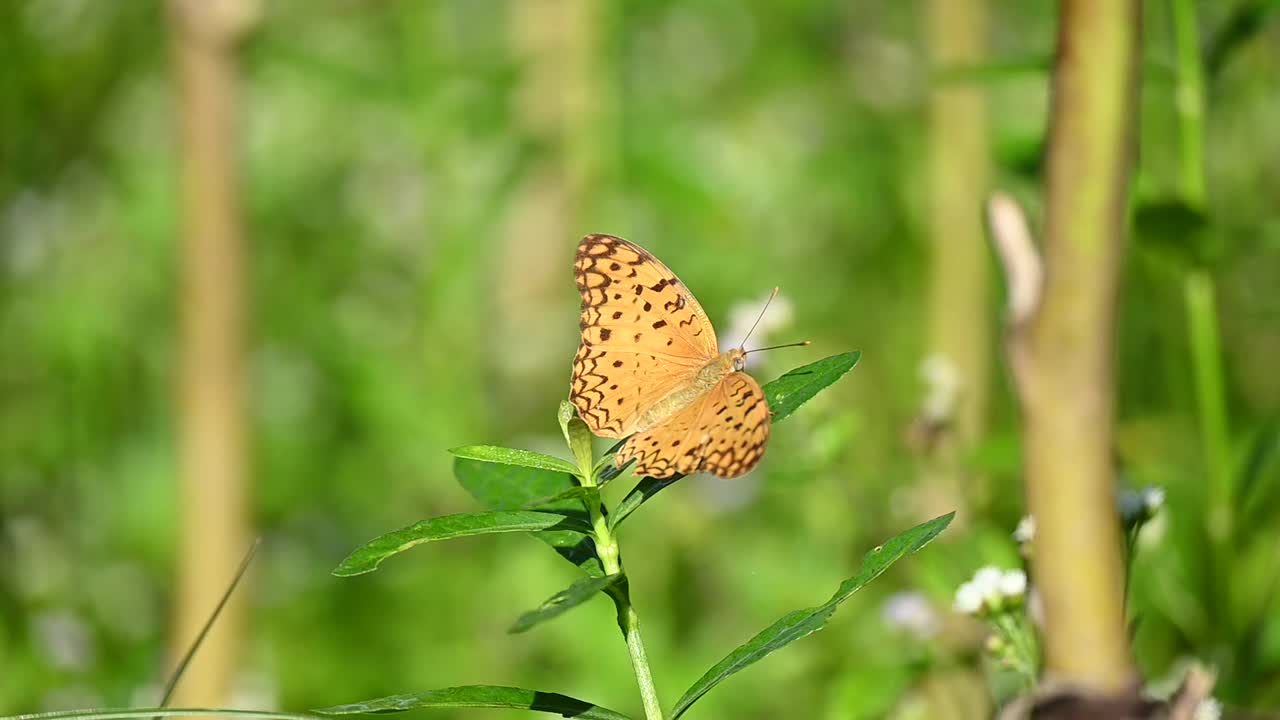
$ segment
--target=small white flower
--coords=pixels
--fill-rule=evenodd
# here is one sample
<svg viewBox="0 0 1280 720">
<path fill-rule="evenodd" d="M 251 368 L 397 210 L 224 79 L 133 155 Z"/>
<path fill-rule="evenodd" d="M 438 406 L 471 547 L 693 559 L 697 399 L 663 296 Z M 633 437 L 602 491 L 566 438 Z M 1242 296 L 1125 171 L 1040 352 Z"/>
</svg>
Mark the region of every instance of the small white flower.
<svg viewBox="0 0 1280 720">
<path fill-rule="evenodd" d="M 1003 574 L 999 568 L 992 566 L 984 566 L 977 571 L 974 576 L 972 582 L 979 588 L 985 599 L 996 599 L 1000 594 L 1000 585 Z"/>
<path fill-rule="evenodd" d="M 1193 715 L 1193 720 L 1220 720 L 1222 713 L 1222 703 L 1211 697 L 1200 701 L 1195 708 Z"/>
<path fill-rule="evenodd" d="M 956 594 L 955 610 L 968 614 L 978 614 L 985 611 L 999 612 L 1002 608 L 1016 606 L 1016 602 L 1011 606 L 1005 602 L 1009 600 L 1020 601 L 1027 594 L 1028 581 L 1025 573 L 1022 569 L 1002 570 L 994 566 L 984 566 L 977 571 L 971 580 L 961 585 Z"/>
<path fill-rule="evenodd" d="M 922 639 L 933 637 L 941 629 L 941 622 L 933 606 L 923 594 L 916 592 L 899 592 L 891 595 L 886 599 L 881 609 L 882 618 L 890 626 L 906 630 Z"/>
<path fill-rule="evenodd" d="M 1006 571 L 1002 574 L 999 585 L 1000 592 L 1004 597 L 1021 599 L 1025 595 L 1027 587 L 1027 578 L 1023 570 L 1017 569 Z"/>
<path fill-rule="evenodd" d="M 965 582 L 958 589 L 955 597 L 954 608 L 957 612 L 970 615 L 975 615 L 982 609 L 985 599 L 985 594 L 974 582 Z"/>
<path fill-rule="evenodd" d="M 1036 530 L 1036 525 L 1034 517 L 1030 515 L 1026 515 L 1021 518 L 1015 530 L 1012 535 L 1013 539 L 1020 544 L 1025 544 L 1031 542 L 1034 538 Z"/>
<path fill-rule="evenodd" d="M 1144 506 L 1148 514 L 1154 516 L 1163 505 L 1165 500 L 1165 492 L 1163 488 L 1152 486 L 1147 486 L 1141 492 L 1141 498 Z"/>
</svg>

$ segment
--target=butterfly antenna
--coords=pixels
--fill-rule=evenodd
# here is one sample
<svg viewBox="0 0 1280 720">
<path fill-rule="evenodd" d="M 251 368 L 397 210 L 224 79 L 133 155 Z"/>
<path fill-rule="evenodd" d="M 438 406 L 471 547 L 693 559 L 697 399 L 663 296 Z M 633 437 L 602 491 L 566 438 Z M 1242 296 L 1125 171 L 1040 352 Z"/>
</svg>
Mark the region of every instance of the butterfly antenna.
<svg viewBox="0 0 1280 720">
<path fill-rule="evenodd" d="M 807 346 L 811 344 L 811 341 L 804 341 L 784 344 L 749 350 L 745 350 L 743 354 L 747 354 L 776 349 L 791 347 Z"/>
<path fill-rule="evenodd" d="M 759 324 L 763 318 L 769 306 L 773 300 L 779 293 L 779 287 L 775 286 L 756 320 L 753 324 L 740 345 L 740 349 L 745 350 L 745 344 Z"/>
<path fill-rule="evenodd" d="M 171 699 L 178 683 L 215 622 L 245 575 L 257 552 L 261 543 L 261 536 L 253 541 L 253 543 L 246 553 L 229 585 L 204 625 L 166 683 L 159 707 L 166 707 Z M 161 720 L 159 715 L 151 720 Z"/>
</svg>

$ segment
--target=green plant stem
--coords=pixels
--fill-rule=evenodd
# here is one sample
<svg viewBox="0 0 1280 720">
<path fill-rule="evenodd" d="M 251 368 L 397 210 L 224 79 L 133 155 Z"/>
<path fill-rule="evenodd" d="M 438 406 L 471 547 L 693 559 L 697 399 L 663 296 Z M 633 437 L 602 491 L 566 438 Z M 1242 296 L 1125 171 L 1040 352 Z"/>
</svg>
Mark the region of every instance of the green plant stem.
<svg viewBox="0 0 1280 720">
<path fill-rule="evenodd" d="M 1027 690 L 1035 689 L 1037 678 L 1037 653 L 1033 642 L 1026 627 L 1011 615 L 1003 612 L 998 612 L 992 618 L 992 623 L 1011 649 L 1014 657 L 1013 669 L 1019 674 L 1023 681 Z"/>
<path fill-rule="evenodd" d="M 646 716 L 650 720 L 663 720 L 662 710 L 648 662 L 647 655 L 640 633 L 638 616 L 626 596 L 628 591 L 624 588 L 620 591 L 614 590 L 613 596 L 618 607 L 618 623 L 624 634 L 632 661 L 633 669 L 641 694 Z"/>
<path fill-rule="evenodd" d="M 1020 654 L 1027 678 L 1028 686 L 1034 688 L 1037 680 L 1036 676 L 1038 663 L 1038 655 L 1034 640 L 1026 624 L 1016 617 L 1006 616 L 1010 628 L 1009 632 Z"/>
<path fill-rule="evenodd" d="M 230 709 L 188 708 L 133 708 L 129 709 L 99 709 L 56 711 L 26 714 L 2 717 L 0 720 L 123 720 L 156 716 L 165 717 L 188 716 L 216 716 L 250 718 L 258 720 L 327 720 L 327 716 L 305 713 Z"/>
<path fill-rule="evenodd" d="M 1199 267 L 1188 271 L 1184 281 L 1184 293 L 1200 433 L 1207 485 L 1205 524 L 1211 559 L 1210 582 L 1220 592 L 1213 595 L 1220 597 L 1228 588 L 1234 497 L 1228 427 L 1215 296 L 1215 281 L 1207 269 Z M 1205 109 L 1203 64 L 1201 58 L 1195 3 L 1191 0 L 1169 0 L 1177 64 L 1175 109 L 1179 124 L 1181 189 L 1184 202 L 1202 212 L 1208 200 L 1204 156 L 1204 125 Z"/>
<path fill-rule="evenodd" d="M 627 580 L 624 576 L 623 580 L 608 591 L 616 606 L 618 622 L 626 643 L 643 703 L 646 720 L 663 720 L 663 714 L 639 628 L 639 617 L 630 601 Z M 597 554 L 605 574 L 623 574 L 620 549 L 600 503 L 597 499 L 587 502 Z M 584 486 L 593 488 L 597 486 L 590 456 L 579 459 L 582 482 Z"/>
<path fill-rule="evenodd" d="M 1128 622 L 1127 608 L 1132 581 L 1133 565 L 1133 558 L 1137 547 L 1136 543 L 1138 535 L 1141 529 L 1141 523 L 1136 526 L 1125 531 L 1125 552 L 1124 561 L 1125 567 L 1124 574 L 1122 607 L 1124 611 L 1124 616 Z"/>
<path fill-rule="evenodd" d="M 1185 281 L 1185 301 L 1201 437 L 1207 477 L 1208 494 L 1206 528 L 1210 542 L 1215 550 L 1215 560 L 1224 561 L 1228 552 L 1233 523 L 1232 512 L 1233 493 L 1229 438 L 1215 296 L 1215 283 L 1206 269 L 1196 269 L 1189 272 Z"/>
<path fill-rule="evenodd" d="M 1184 198 L 1194 208 L 1203 209 L 1206 196 L 1206 179 L 1204 167 L 1204 90 L 1203 67 L 1200 56 L 1199 37 L 1194 0 L 1170 0 L 1170 11 L 1172 19 L 1177 65 L 1175 92 L 1175 108 L 1179 123 L 1180 153 L 1180 176 Z"/>
</svg>

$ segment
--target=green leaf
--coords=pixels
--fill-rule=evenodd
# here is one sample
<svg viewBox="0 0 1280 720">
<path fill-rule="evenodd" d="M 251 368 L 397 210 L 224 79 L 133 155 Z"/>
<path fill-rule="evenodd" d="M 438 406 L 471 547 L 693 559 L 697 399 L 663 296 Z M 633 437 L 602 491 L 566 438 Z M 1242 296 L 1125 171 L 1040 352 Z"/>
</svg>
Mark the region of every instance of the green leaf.
<svg viewBox="0 0 1280 720">
<path fill-rule="evenodd" d="M 467 458 L 457 458 L 454 462 L 455 477 L 466 491 L 487 508 L 493 510 L 518 510 L 537 500 L 552 497 L 578 486 L 573 475 L 563 472 L 477 461 Z M 574 509 L 586 509 L 579 505 Z"/>
<path fill-rule="evenodd" d="M 598 502 L 599 494 L 597 488 L 579 486 L 570 488 L 553 496 L 535 499 L 525 504 L 522 509 L 541 509 L 550 508 L 563 509 L 566 505 L 566 501 L 578 501 L 572 506 L 574 510 L 584 509 L 583 503 L 592 502 Z"/>
<path fill-rule="evenodd" d="M 479 461 L 554 471 L 572 474 L 577 474 L 578 468 L 571 463 L 562 459 L 531 451 L 486 445 L 472 445 L 450 449 L 449 452 L 455 456 Z"/>
<path fill-rule="evenodd" d="M 564 493 L 578 487 L 572 475 L 532 468 L 495 464 L 459 458 L 454 461 L 454 475 L 465 490 L 490 510 L 519 510 L 532 503 Z M 555 530 L 534 533 L 534 536 L 550 545 L 564 558 L 592 576 L 601 576 L 605 574 L 594 552 L 592 541 L 576 532 Z M 550 509 L 584 511 L 583 503 L 567 499 L 550 506 Z"/>
<path fill-rule="evenodd" d="M 729 677 L 779 649 L 822 628 L 841 603 L 884 571 L 899 559 L 924 547 L 946 528 L 954 517 L 954 511 L 917 526 L 897 536 L 866 554 L 856 575 L 844 581 L 834 595 L 825 604 L 790 613 L 736 649 L 714 666 L 689 688 L 676 704 L 672 713 L 672 720 L 678 718 L 696 701 L 714 687 Z"/>
<path fill-rule="evenodd" d="M 165 707 L 143 708 L 103 708 L 50 711 L 0 717 L 0 720 L 130 720 L 136 718 L 176 717 L 197 716 L 249 718 L 257 720 L 324 720 L 318 716 L 299 712 L 265 711 L 216 708 L 181 708 Z"/>
<path fill-rule="evenodd" d="M 570 447 L 580 468 L 592 468 L 592 452 L 593 436 L 590 430 L 576 413 L 567 422 L 563 428 L 569 441 Z"/>
<path fill-rule="evenodd" d="M 625 438 L 618 441 L 601 455 L 593 468 L 593 472 L 596 476 L 598 487 L 603 488 L 612 480 L 619 476 L 634 462 L 634 458 L 619 466 L 614 461 L 617 453 L 626 442 Z"/>
<path fill-rule="evenodd" d="M 660 491 L 686 476 L 679 474 L 669 477 L 660 479 L 648 477 L 642 478 L 614 509 L 613 513 L 609 516 L 608 523 L 611 529 L 617 526 L 645 502 Z"/>
<path fill-rule="evenodd" d="M 601 577 L 588 577 L 580 579 L 565 589 L 557 593 L 537 608 L 521 615 L 508 631 L 513 634 L 523 632 L 541 623 L 552 619 L 592 598 L 598 593 L 607 589 L 617 583 L 623 577 L 620 573 Z"/>
<path fill-rule="evenodd" d="M 763 390 L 772 414 L 772 421 L 776 423 L 787 417 L 818 393 L 838 380 L 856 365 L 860 357 L 860 352 L 854 351 L 837 355 L 794 369 L 764 386 Z"/>
<path fill-rule="evenodd" d="M 1272 525 L 1280 499 L 1280 417 L 1265 424 L 1252 439 L 1237 481 L 1237 496 L 1236 500 L 1238 517 L 1236 529 L 1241 536 Z"/>
<path fill-rule="evenodd" d="M 313 712 L 329 715 L 392 713 L 427 708 L 496 708 L 521 709 L 552 713 L 579 720 L 630 720 L 629 716 L 557 693 L 551 693 L 511 687 L 475 685 L 446 688 L 418 693 L 395 695 L 367 701 L 314 710 Z"/>
<path fill-rule="evenodd" d="M 592 528 L 581 519 L 559 513 L 520 511 L 485 511 L 450 515 L 429 519 L 373 539 L 350 554 L 332 573 L 337 576 L 352 576 L 374 571 L 384 559 L 422 543 L 482 534 L 544 530 L 550 529 L 589 533 Z"/>
<path fill-rule="evenodd" d="M 558 409 L 557 419 L 566 442 L 566 447 L 572 448 L 573 443 L 570 434 L 569 427 L 569 423 L 573 418 L 577 417 L 577 411 L 575 406 L 568 400 L 562 400 Z"/>
<path fill-rule="evenodd" d="M 793 370 L 766 384 L 763 390 L 773 415 L 772 422 L 781 422 L 819 392 L 832 384 L 854 367 L 860 358 L 860 352 L 854 351 L 829 357 Z M 609 520 L 610 527 L 616 527 L 645 502 L 662 490 L 685 476 L 679 474 L 664 479 L 644 478 L 627 494 L 614 510 Z"/>
</svg>

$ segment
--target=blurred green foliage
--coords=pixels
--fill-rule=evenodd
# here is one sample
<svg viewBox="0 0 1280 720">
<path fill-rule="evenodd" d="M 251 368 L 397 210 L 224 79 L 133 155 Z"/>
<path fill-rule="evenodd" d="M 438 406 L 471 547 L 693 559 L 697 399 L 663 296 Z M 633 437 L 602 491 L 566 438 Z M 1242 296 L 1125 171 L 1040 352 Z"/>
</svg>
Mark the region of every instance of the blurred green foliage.
<svg viewBox="0 0 1280 720">
<path fill-rule="evenodd" d="M 784 610 L 816 604 L 872 544 L 920 520 L 921 460 L 902 439 L 920 404 L 928 247 L 923 236 L 925 104 L 931 81 L 920 3 L 626 1 L 594 15 L 598 77 L 588 122 L 562 137 L 535 130 L 515 4 L 496 0 L 271 0 L 241 49 L 241 176 L 250 262 L 253 523 L 265 540 L 246 593 L 251 610 L 235 705 L 304 709 L 399 692 L 484 682 L 550 688 L 611 707 L 632 708 L 635 688 L 624 650 L 602 655 L 582 635 L 614 632 L 610 609 L 597 602 L 513 640 L 505 636 L 515 608 L 534 607 L 576 576 L 538 542 L 514 535 L 429 546 L 371 576 L 338 581 L 327 572 L 359 542 L 429 516 L 477 509 L 451 477 L 448 447 L 484 443 L 559 452 L 555 410 L 566 391 L 578 317 L 570 258 L 583 232 L 612 232 L 642 243 L 679 272 L 724 332 L 733 307 L 780 285 L 793 317 L 774 339 L 813 339 L 815 348 L 773 352 L 752 369 L 762 379 L 835 351 L 862 348 L 860 368 L 777 431 L 761 470 L 732 484 L 700 477 L 678 482 L 627 523 L 621 537 L 659 688 L 671 694 Z M 154 1 L 32 0 L 0 4 L 0 685 L 0 713 L 154 702 L 164 671 L 176 531 L 175 407 L 178 196 L 174 82 L 165 9 Z M 1230 428 L 1243 485 L 1276 488 L 1280 275 L 1280 32 L 1268 2 L 1202 2 L 1202 31 L 1213 51 L 1207 113 L 1208 207 L 1192 218 L 1172 203 L 1176 179 L 1173 61 L 1162 3 L 1148 3 L 1134 236 L 1120 304 L 1118 455 L 1130 482 L 1168 488 L 1167 531 L 1143 536 L 1134 582 L 1135 646 L 1143 671 L 1158 678 L 1191 653 L 1220 665 L 1224 700 L 1262 707 L 1280 702 L 1280 611 L 1275 604 L 1275 490 L 1253 495 L 1226 604 L 1208 604 L 1200 530 L 1203 475 L 1181 291 L 1182 257 L 1209 260 L 1217 283 Z M 879 611 L 894 587 L 917 590 L 944 612 L 957 585 L 981 563 L 1017 563 L 1010 534 L 1021 512 L 1016 416 L 999 368 L 990 431 L 969 460 L 982 481 L 944 540 L 850 602 L 828 628 L 707 697 L 698 717 L 861 717 L 884 716 L 932 676 L 975 665 L 973 642 L 907 639 Z M 981 83 L 989 102 L 997 181 L 1033 206 L 1048 94 L 1043 59 L 1053 52 L 1053 3 L 991 2 L 991 67 L 945 81 Z M 509 260 L 527 242 L 520 209 L 542 181 L 536 169 L 587 156 L 592 180 L 553 243 L 529 231 L 552 270 L 534 308 L 548 332 L 520 330 L 529 295 L 511 292 L 529 272 Z M 1187 236 L 1213 242 L 1169 252 Z"/>
</svg>

